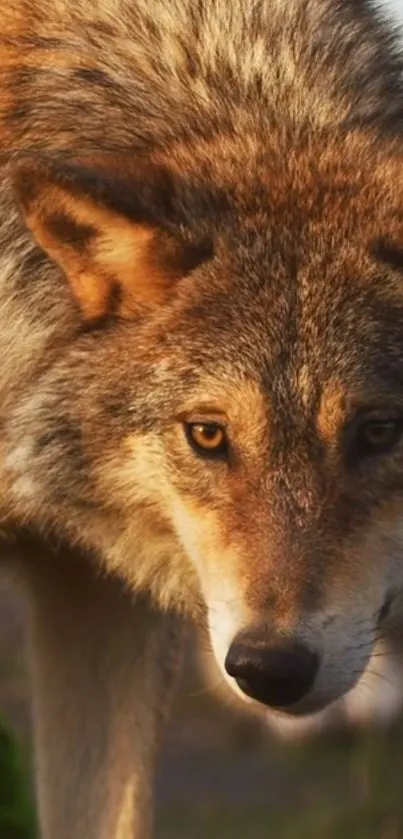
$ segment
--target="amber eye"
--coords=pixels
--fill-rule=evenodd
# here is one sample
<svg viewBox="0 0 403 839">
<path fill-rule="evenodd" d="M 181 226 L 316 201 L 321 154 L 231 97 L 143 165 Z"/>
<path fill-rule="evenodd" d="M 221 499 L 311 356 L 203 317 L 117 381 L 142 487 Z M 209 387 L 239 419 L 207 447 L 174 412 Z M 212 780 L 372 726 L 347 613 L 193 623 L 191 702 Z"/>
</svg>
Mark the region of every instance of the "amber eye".
<svg viewBox="0 0 403 839">
<path fill-rule="evenodd" d="M 362 456 L 374 454 L 374 455 L 389 451 L 399 440 L 403 431 L 403 420 L 395 418 L 393 419 L 374 419 L 364 422 L 357 430 L 355 442 L 355 448 L 358 448 L 358 453 Z"/>
<path fill-rule="evenodd" d="M 187 438 L 193 449 L 198 453 L 204 456 L 217 457 L 225 456 L 227 449 L 227 439 L 225 431 L 223 427 L 216 423 L 209 422 L 195 423 L 186 424 L 185 428 Z"/>
</svg>

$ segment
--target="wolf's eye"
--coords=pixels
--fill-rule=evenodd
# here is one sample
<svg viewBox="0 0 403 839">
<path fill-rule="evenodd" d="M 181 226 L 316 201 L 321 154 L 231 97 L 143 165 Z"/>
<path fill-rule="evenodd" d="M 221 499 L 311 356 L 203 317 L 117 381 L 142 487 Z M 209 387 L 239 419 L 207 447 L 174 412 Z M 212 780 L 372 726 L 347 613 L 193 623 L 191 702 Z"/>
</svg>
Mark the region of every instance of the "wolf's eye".
<svg viewBox="0 0 403 839">
<path fill-rule="evenodd" d="M 185 428 L 187 438 L 190 444 L 195 451 L 200 454 L 207 457 L 224 457 L 227 451 L 227 438 L 224 428 L 219 424 L 210 422 L 200 423 L 196 422 L 186 424 Z"/>
<path fill-rule="evenodd" d="M 355 448 L 360 456 L 380 454 L 389 450 L 397 443 L 401 436 L 403 431 L 403 420 L 394 418 L 392 419 L 374 419 L 366 421 L 357 429 L 355 441 Z"/>
</svg>

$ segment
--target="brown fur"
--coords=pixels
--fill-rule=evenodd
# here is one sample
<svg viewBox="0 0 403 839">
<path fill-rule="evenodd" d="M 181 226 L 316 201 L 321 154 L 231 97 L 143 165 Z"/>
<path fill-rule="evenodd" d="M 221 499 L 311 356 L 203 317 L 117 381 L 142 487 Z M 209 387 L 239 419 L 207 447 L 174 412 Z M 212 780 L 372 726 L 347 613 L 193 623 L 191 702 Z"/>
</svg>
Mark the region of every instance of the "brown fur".
<svg viewBox="0 0 403 839">
<path fill-rule="evenodd" d="M 377 636 L 402 590 L 403 454 L 399 434 L 389 452 L 364 457 L 357 441 L 364 418 L 403 419 L 402 67 L 391 31 L 365 0 L 216 0 L 106 0 L 90 3 L 10 0 L 2 12 L 0 43 L 0 448 L 2 556 L 9 571 L 16 571 L 31 597 L 38 740 L 39 792 L 44 839 L 147 839 L 153 756 L 171 668 L 165 667 L 170 611 L 207 619 L 220 667 L 236 632 L 263 625 L 269 638 L 300 638 L 322 657 L 319 675 L 309 697 L 289 712 L 302 713 L 321 708 L 349 690 L 365 671 Z M 207 460 L 193 451 L 183 425 L 216 421 L 226 428 L 229 456 Z M 136 703 L 131 705 L 132 682 L 138 683 Z"/>
</svg>

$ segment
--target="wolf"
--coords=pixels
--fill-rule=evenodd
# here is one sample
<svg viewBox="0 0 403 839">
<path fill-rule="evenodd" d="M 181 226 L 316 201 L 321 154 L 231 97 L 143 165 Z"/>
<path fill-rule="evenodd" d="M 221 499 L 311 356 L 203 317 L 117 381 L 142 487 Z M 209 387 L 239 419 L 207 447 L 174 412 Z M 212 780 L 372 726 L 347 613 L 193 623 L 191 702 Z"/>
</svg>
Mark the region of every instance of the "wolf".
<svg viewBox="0 0 403 839">
<path fill-rule="evenodd" d="M 0 523 L 2 568 L 26 593 L 30 609 L 30 641 L 39 811 L 43 839 L 147 839 L 151 834 L 153 775 L 180 654 L 182 630 L 189 619 L 205 624 L 222 677 L 253 707 L 263 705 L 294 718 L 319 712 L 346 695 L 367 672 L 373 651 L 399 613 L 403 583 L 403 254 L 402 61 L 395 31 L 369 0 L 10 0 L 1 10 L 0 57 Z"/>
</svg>

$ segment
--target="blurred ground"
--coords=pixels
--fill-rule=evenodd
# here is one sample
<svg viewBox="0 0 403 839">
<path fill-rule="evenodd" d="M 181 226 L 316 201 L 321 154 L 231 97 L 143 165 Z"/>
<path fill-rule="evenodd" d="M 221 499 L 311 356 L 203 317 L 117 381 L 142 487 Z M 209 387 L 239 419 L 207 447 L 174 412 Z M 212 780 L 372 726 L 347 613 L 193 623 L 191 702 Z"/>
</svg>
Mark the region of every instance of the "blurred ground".
<svg viewBox="0 0 403 839">
<path fill-rule="evenodd" d="M 280 744 L 263 726 L 261 721 L 235 715 L 234 710 L 204 690 L 188 663 L 177 698 L 164 749 L 157 786 L 159 807 L 156 839 L 267 839 L 403 839 L 403 721 L 396 724 L 388 731 L 359 732 L 336 730 L 312 742 Z"/>
<path fill-rule="evenodd" d="M 158 813 L 156 839 L 306 839 L 403 839 L 403 723 L 398 723 L 390 731 L 365 733 L 335 732 L 315 742 L 281 745 L 266 730 L 259 719 L 238 716 L 228 702 L 220 702 L 200 680 L 195 665 L 195 646 L 190 644 L 188 658 L 167 734 L 157 781 Z M 29 731 L 28 684 L 22 645 L 23 629 L 23 611 L 6 589 L 0 590 L 0 710 L 12 724 L 25 748 Z"/>
</svg>

